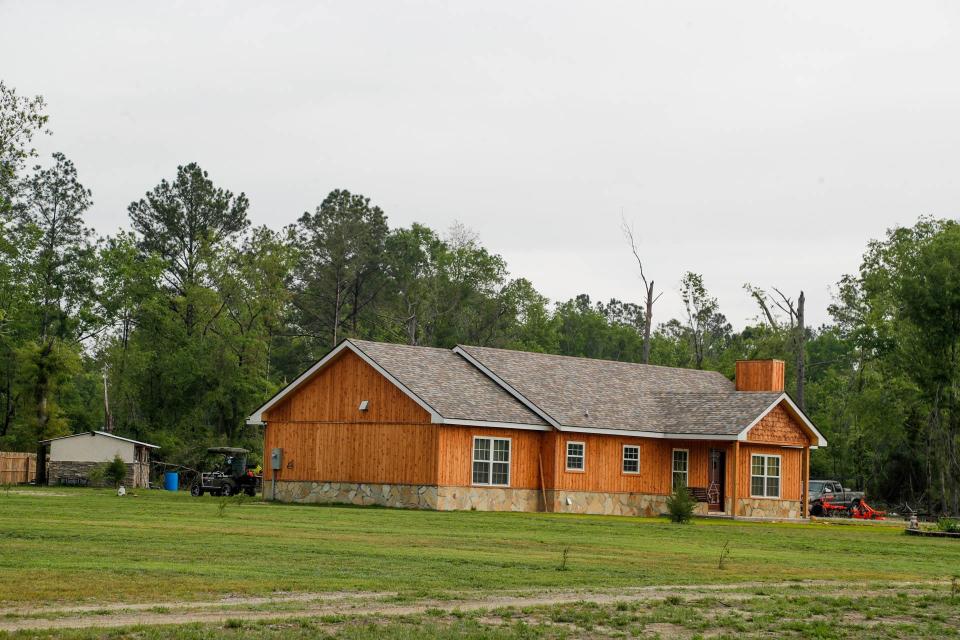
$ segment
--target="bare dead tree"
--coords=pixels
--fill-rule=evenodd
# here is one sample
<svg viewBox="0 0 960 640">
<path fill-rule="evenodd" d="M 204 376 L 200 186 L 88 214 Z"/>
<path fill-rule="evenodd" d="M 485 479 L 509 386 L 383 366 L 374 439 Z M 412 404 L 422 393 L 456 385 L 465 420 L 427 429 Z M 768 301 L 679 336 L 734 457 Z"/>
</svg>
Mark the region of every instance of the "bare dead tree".
<svg viewBox="0 0 960 640">
<path fill-rule="evenodd" d="M 663 293 L 654 294 L 654 283 L 653 279 L 648 280 L 645 274 L 643 263 L 638 250 L 634 232 L 632 226 L 626 222 L 626 218 L 621 219 L 621 228 L 639 267 L 641 281 L 643 282 L 645 294 L 645 314 L 642 361 L 645 365 L 649 363 L 650 345 L 650 338 L 653 319 L 653 306 Z"/>
<path fill-rule="evenodd" d="M 800 409 L 805 410 L 805 364 L 806 332 L 804 312 L 805 300 L 805 293 L 801 291 L 796 302 L 776 287 L 771 287 L 776 296 L 748 283 L 743 287 L 756 301 L 772 330 L 777 332 L 784 331 L 790 335 L 795 354 L 796 380 L 795 400 Z M 786 315 L 787 323 L 780 322 L 774 314 L 771 303 Z"/>
</svg>

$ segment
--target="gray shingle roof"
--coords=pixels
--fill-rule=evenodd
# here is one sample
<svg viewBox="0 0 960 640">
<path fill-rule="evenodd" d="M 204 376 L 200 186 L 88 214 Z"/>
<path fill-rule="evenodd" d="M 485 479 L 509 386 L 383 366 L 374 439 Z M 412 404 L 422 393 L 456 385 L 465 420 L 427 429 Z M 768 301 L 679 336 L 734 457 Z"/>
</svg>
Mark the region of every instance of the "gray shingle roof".
<svg viewBox="0 0 960 640">
<path fill-rule="evenodd" d="M 469 346 L 460 346 L 461 350 L 516 390 L 559 424 L 566 427 L 609 429 L 670 434 L 735 435 L 748 426 L 782 394 L 761 392 L 736 392 L 732 382 L 718 372 L 713 372 Z"/>
<path fill-rule="evenodd" d="M 358 340 L 349 341 L 445 418 L 478 421 L 513 423 L 546 426 L 545 421 L 459 355 L 448 349 L 381 343 Z"/>
</svg>

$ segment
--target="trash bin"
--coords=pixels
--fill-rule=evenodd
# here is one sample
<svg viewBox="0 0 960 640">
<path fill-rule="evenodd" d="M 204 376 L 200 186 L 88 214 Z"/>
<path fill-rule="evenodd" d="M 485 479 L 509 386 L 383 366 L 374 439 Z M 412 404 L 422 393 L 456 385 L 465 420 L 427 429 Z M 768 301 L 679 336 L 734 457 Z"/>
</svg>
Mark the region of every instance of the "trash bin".
<svg viewBox="0 0 960 640">
<path fill-rule="evenodd" d="M 179 487 L 179 476 L 177 472 L 164 472 L 164 489 L 170 491 L 177 491 Z"/>
</svg>

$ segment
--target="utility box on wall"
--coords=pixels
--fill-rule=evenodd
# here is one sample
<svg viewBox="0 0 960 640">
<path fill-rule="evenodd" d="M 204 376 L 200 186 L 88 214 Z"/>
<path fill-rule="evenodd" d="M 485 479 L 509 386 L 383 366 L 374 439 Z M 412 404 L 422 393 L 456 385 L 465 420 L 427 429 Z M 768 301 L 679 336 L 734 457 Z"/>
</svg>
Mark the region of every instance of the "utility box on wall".
<svg viewBox="0 0 960 640">
<path fill-rule="evenodd" d="M 282 448 L 273 448 L 271 452 L 271 470 L 280 470 L 282 467 Z"/>
</svg>

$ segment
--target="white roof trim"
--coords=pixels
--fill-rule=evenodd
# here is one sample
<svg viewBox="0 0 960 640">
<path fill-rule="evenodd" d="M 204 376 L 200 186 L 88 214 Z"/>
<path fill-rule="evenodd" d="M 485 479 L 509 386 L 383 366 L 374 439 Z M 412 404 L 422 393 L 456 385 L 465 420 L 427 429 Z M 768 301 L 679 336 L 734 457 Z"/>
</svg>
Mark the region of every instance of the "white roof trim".
<svg viewBox="0 0 960 640">
<path fill-rule="evenodd" d="M 827 441 L 805 414 L 794 402 L 787 393 L 782 393 L 777 399 L 745 428 L 737 435 L 737 440 L 742 441 L 747 441 L 747 433 L 755 426 L 778 405 L 782 402 L 786 402 L 803 423 L 815 436 L 817 440 L 816 446 L 810 448 L 827 447 Z"/>
<path fill-rule="evenodd" d="M 507 423 L 501 422 L 458 419 L 442 418 L 442 424 L 461 426 L 487 427 L 496 428 L 525 430 L 542 431 L 552 431 L 552 427 L 548 425 L 538 425 L 519 423 Z"/>
<path fill-rule="evenodd" d="M 732 441 L 737 440 L 737 435 L 734 434 L 718 435 L 651 432 L 645 431 L 617 429 L 572 427 L 562 426 L 557 429 L 562 432 L 581 433 L 589 433 L 601 435 L 613 435 L 660 439 L 679 440 L 701 440 Z"/>
<path fill-rule="evenodd" d="M 430 414 L 432 423 L 443 423 L 443 418 L 438 412 L 421 398 L 401 383 L 348 339 L 341 343 L 256 410 L 248 417 L 246 423 L 252 425 L 263 424 L 262 414 L 277 404 L 290 393 L 337 357 L 344 350 L 350 350 L 392 383 L 406 395 Z"/>
<path fill-rule="evenodd" d="M 465 359 L 477 368 L 537 415 L 544 419 L 547 423 L 560 430 L 560 424 L 538 406 L 528 399 L 521 393 L 468 353 L 458 345 L 452 351 Z"/>
<path fill-rule="evenodd" d="M 143 446 L 154 449 L 159 449 L 159 446 L 115 435 L 107 432 L 99 431 L 91 431 L 38 441 L 41 443 L 48 443 L 54 441 L 84 436 L 92 436 L 99 435 Z"/>
</svg>

